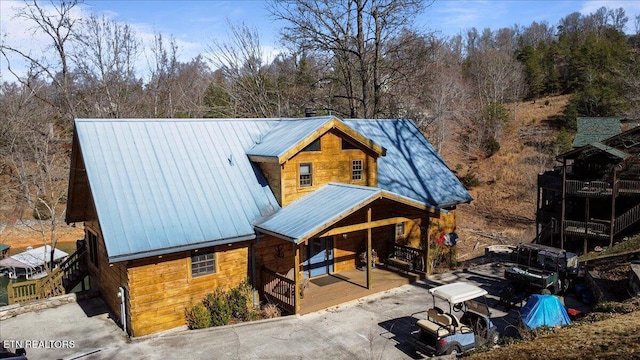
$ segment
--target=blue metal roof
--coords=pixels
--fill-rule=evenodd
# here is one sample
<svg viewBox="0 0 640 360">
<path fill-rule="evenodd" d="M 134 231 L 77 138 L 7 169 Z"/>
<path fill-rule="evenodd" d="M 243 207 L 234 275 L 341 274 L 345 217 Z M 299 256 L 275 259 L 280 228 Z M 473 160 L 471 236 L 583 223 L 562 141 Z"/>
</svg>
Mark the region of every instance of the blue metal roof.
<svg viewBox="0 0 640 360">
<path fill-rule="evenodd" d="M 255 238 L 253 224 L 280 209 L 278 203 L 260 172 L 248 159 L 245 152 L 256 143 L 260 135 L 276 124 L 277 120 L 208 119 L 198 120 L 153 119 L 77 119 L 75 125 L 92 194 L 110 262 L 139 258 L 212 245 Z"/>
<path fill-rule="evenodd" d="M 257 144 L 247 151 L 247 155 L 251 156 L 253 155 L 257 156 L 274 157 L 279 158 L 301 141 L 323 126 L 328 122 L 335 118 L 331 116 L 318 117 L 297 119 L 283 119 L 274 126 L 265 134 L 260 138 Z"/>
<path fill-rule="evenodd" d="M 393 195 L 378 188 L 335 183 L 331 183 L 290 204 L 255 226 L 257 230 L 290 240 L 297 243 L 325 229 L 344 217 L 354 212 L 369 203 L 386 195 Z M 421 204 L 410 199 L 406 199 L 411 203 Z"/>
<path fill-rule="evenodd" d="M 358 119 L 347 119 L 343 122 L 386 149 L 386 156 L 378 158 L 378 186 L 382 189 L 428 204 L 438 207 L 447 207 L 462 203 L 467 203 L 473 200 L 471 196 L 429 142 L 422 134 L 413 121 L 406 119 L 380 120 Z"/>
</svg>

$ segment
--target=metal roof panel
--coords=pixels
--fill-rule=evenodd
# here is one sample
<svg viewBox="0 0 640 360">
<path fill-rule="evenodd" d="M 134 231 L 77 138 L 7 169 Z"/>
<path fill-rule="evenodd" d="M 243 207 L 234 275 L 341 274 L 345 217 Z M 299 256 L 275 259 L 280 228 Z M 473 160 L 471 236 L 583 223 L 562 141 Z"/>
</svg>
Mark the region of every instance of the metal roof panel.
<svg viewBox="0 0 640 360">
<path fill-rule="evenodd" d="M 267 184 L 244 152 L 254 145 L 259 137 L 275 124 L 274 120 L 213 119 L 189 120 L 161 119 L 77 119 L 76 128 L 95 205 L 110 259 L 143 257 L 160 249 L 179 249 L 220 239 L 246 238 L 254 235 L 253 224 L 276 211 L 280 207 Z"/>
<path fill-rule="evenodd" d="M 346 124 L 386 149 L 386 156 L 378 158 L 378 186 L 382 189 L 405 196 L 428 205 L 439 207 L 446 207 L 471 201 L 472 197 L 437 152 L 411 120 L 407 119 L 380 120 L 358 119 L 346 119 Z"/>
<path fill-rule="evenodd" d="M 373 200 L 383 192 L 378 188 L 342 184 L 330 183 L 281 209 L 276 213 L 255 226 L 259 230 L 278 235 L 296 242 L 314 234 L 329 226 L 342 216 L 360 208 L 365 204 Z"/>
</svg>

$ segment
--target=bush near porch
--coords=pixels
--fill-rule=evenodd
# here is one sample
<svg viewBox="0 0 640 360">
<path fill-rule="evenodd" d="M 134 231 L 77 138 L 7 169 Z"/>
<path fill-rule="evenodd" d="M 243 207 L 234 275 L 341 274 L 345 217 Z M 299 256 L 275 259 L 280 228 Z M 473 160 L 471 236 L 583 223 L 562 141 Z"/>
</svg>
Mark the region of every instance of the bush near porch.
<svg viewBox="0 0 640 360">
<path fill-rule="evenodd" d="M 207 294 L 204 299 L 192 306 L 185 309 L 185 315 L 186 323 L 189 329 L 199 329 L 247 321 L 278 317 L 280 316 L 280 312 L 274 304 L 266 304 L 261 309 L 253 305 L 253 299 L 254 289 L 246 279 L 237 286 L 225 292 L 221 287 L 212 293 Z"/>
</svg>

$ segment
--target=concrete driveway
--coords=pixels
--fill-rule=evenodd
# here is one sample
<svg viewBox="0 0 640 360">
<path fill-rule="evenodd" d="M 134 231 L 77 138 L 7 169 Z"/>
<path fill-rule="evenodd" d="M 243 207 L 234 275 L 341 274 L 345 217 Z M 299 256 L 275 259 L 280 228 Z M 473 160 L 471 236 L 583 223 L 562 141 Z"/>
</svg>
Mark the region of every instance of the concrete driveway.
<svg viewBox="0 0 640 360">
<path fill-rule="evenodd" d="M 97 298 L 21 315 L 0 322 L 0 338 L 10 347 L 18 341 L 32 340 L 31 346 L 27 346 L 27 356 L 31 359 L 114 359 L 118 358 L 153 359 L 401 359 L 420 358 L 408 341 L 411 328 L 410 314 L 428 309 L 433 303 L 427 289 L 439 284 L 463 280 L 473 282 L 486 289 L 492 294 L 489 303 L 493 310 L 494 321 L 501 331 L 517 321 L 517 313 L 507 314 L 497 306 L 497 295 L 501 286 L 503 269 L 487 263 L 466 271 L 458 271 L 434 276 L 429 279 L 380 293 L 326 310 L 302 316 L 292 316 L 250 323 L 193 331 L 182 328 L 172 331 L 140 338 L 128 339 L 110 317 L 103 302 Z"/>
</svg>

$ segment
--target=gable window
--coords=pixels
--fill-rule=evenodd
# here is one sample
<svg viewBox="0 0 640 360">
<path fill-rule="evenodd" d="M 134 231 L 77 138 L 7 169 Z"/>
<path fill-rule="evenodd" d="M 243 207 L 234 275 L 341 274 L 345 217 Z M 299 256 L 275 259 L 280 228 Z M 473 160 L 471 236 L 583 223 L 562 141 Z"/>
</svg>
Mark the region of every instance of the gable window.
<svg viewBox="0 0 640 360">
<path fill-rule="evenodd" d="M 216 273 L 216 253 L 213 251 L 208 251 L 206 252 L 196 252 L 192 253 L 191 260 L 191 273 L 192 277 L 195 277 L 210 274 Z"/>
<path fill-rule="evenodd" d="M 302 151 L 306 152 L 311 151 L 320 151 L 321 149 L 321 139 L 319 138 L 317 139 L 305 147 Z"/>
<path fill-rule="evenodd" d="M 401 239 L 403 239 L 405 235 L 405 223 L 403 222 L 401 222 L 396 224 L 396 235 L 395 233 L 396 240 Z"/>
<path fill-rule="evenodd" d="M 312 167 L 310 163 L 302 163 L 304 164 L 300 164 L 299 171 L 299 181 L 300 187 L 308 187 L 312 186 Z"/>
<path fill-rule="evenodd" d="M 357 147 L 347 140 L 343 138 L 342 139 L 342 149 L 345 150 L 351 150 L 358 149 L 358 147 Z"/>
<path fill-rule="evenodd" d="M 362 160 L 353 160 L 352 163 L 352 180 L 362 180 L 363 163 Z"/>
<path fill-rule="evenodd" d="M 89 256 L 91 263 L 95 265 L 97 268 L 98 264 L 98 246 L 97 235 L 91 231 L 87 231 L 86 235 L 88 244 L 89 246 Z"/>
</svg>

